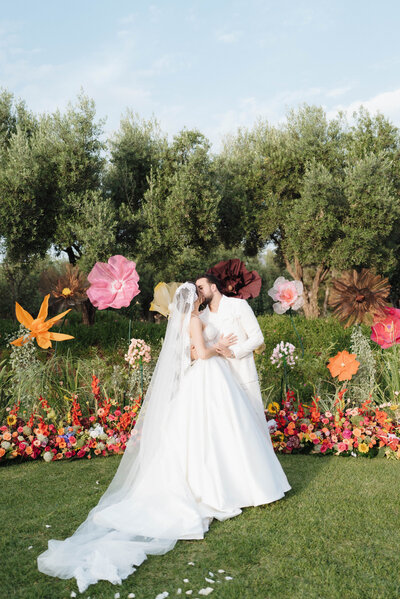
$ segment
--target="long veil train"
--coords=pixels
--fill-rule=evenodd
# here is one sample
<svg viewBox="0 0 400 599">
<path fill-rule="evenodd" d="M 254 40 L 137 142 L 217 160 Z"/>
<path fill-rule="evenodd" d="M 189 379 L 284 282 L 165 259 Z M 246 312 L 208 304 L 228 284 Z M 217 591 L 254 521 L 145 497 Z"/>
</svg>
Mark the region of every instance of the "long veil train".
<svg viewBox="0 0 400 599">
<path fill-rule="evenodd" d="M 61 578 L 76 578 L 81 593 L 90 585 L 102 579 L 118 583 L 135 571 L 135 567 L 141 564 L 148 554 L 164 554 L 175 546 L 177 538 L 152 538 L 105 526 L 96 521 L 96 514 L 112 506 L 119 504 L 134 493 L 135 487 L 141 481 L 140 474 L 149 468 L 156 455 L 165 431 L 171 401 L 177 392 L 184 372 L 190 365 L 190 353 L 189 322 L 194 302 L 197 298 L 194 285 L 185 283 L 176 291 L 162 349 L 137 421 L 114 478 L 96 506 L 90 512 L 87 518 L 79 527 L 72 536 L 63 541 L 49 540 L 49 549 L 38 557 L 38 568 L 43 573 Z"/>
</svg>

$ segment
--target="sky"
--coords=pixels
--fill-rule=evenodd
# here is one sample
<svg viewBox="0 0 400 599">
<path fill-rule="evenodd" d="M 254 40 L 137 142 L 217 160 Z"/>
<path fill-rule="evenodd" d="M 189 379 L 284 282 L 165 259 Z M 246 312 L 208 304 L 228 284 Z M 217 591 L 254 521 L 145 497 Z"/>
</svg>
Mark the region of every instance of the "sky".
<svg viewBox="0 0 400 599">
<path fill-rule="evenodd" d="M 250 127 L 260 118 L 276 124 L 283 121 L 288 110 L 305 103 L 322 106 L 331 118 L 341 109 L 350 115 L 362 104 L 373 113 L 380 111 L 400 127 L 400 2 L 396 0 L 232 0 L 168 0 L 152 2 L 124 0 L 2 0 L 0 15 L 0 86 L 24 100 L 29 108 L 37 113 L 63 110 L 69 102 L 75 102 L 81 89 L 95 101 L 98 118 L 106 118 L 104 129 L 107 136 L 117 130 L 121 119 L 128 109 L 145 119 L 156 118 L 162 129 L 171 137 L 185 127 L 198 129 L 207 136 L 218 152 L 224 135 L 235 132 L 238 127 Z"/>
</svg>

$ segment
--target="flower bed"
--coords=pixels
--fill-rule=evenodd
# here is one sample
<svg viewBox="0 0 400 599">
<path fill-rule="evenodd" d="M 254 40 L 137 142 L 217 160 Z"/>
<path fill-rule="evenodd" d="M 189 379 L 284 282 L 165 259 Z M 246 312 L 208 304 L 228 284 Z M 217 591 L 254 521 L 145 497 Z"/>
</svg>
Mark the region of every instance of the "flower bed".
<svg viewBox="0 0 400 599">
<path fill-rule="evenodd" d="M 36 460 L 42 458 L 47 462 L 64 459 L 81 458 L 91 459 L 96 456 L 104 456 L 123 453 L 130 436 L 130 432 L 135 424 L 140 404 L 140 398 L 131 404 L 121 407 L 108 398 L 101 400 L 100 395 L 99 380 L 93 375 L 92 390 L 96 403 L 96 409 L 84 417 L 77 396 L 72 397 L 72 406 L 65 423 L 57 421 L 55 413 L 44 398 L 40 397 L 38 410 L 32 413 L 26 421 L 19 416 L 19 404 L 14 405 L 7 418 L 7 424 L 0 426 L 0 462 L 19 458 L 19 460 Z"/>
<path fill-rule="evenodd" d="M 323 455 L 374 457 L 378 455 L 394 459 L 400 459 L 400 423 L 398 417 L 399 405 L 388 405 L 385 410 L 375 406 L 368 400 L 359 407 L 345 409 L 343 397 L 345 390 L 339 394 L 335 413 L 319 411 L 319 398 L 315 397 L 310 405 L 306 406 L 299 402 L 295 408 L 295 397 L 293 391 L 288 391 L 282 410 L 278 403 L 274 402 L 270 404 L 265 412 L 271 428 L 271 437 L 275 451 L 283 453 L 311 453 Z"/>
</svg>

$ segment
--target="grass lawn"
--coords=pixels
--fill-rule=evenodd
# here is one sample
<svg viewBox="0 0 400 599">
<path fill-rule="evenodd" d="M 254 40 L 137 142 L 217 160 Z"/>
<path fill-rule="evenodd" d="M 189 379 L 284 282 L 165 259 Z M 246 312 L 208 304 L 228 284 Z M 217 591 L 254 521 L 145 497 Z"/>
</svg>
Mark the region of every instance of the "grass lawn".
<svg viewBox="0 0 400 599">
<path fill-rule="evenodd" d="M 182 597 L 201 598 L 197 590 L 211 585 L 203 579 L 211 570 L 222 583 L 216 583 L 210 599 L 337 599 L 395 599 L 400 597 L 400 508 L 399 493 L 400 464 L 394 461 L 308 456 L 281 456 L 280 460 L 293 488 L 284 500 L 264 507 L 245 509 L 242 515 L 223 523 L 214 522 L 204 541 L 180 541 L 169 554 L 150 557 L 121 587 L 102 582 L 90 588 L 81 596 L 86 599 L 112 599 L 118 591 L 122 599 L 134 592 L 137 599 L 153 599 L 165 590 L 174 598 L 179 587 L 183 589 Z M 116 456 L 85 461 L 17 464 L 0 468 L 0 509 L 2 528 L 0 539 L 0 588 L 2 597 L 29 599 L 69 599 L 72 590 L 77 591 L 75 580 L 62 581 L 45 576 L 36 570 L 36 556 L 45 549 L 49 538 L 65 538 L 84 520 L 89 509 L 94 506 L 112 478 L 120 458 Z M 233 580 L 225 581 L 225 575 L 233 576 Z M 217 574 L 218 569 L 225 569 L 225 574 Z M 191 596 L 184 593 L 193 588 Z M 186 577 L 191 583 L 182 583 Z"/>
</svg>

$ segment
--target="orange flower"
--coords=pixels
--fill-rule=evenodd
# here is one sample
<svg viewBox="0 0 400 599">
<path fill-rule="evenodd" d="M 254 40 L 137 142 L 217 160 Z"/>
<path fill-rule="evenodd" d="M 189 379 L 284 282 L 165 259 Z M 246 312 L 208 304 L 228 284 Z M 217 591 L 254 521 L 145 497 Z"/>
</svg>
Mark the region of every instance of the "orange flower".
<svg viewBox="0 0 400 599">
<path fill-rule="evenodd" d="M 334 357 L 329 360 L 327 367 L 330 371 L 331 375 L 334 377 L 338 376 L 338 381 L 350 380 L 353 375 L 357 373 L 360 363 L 356 359 L 356 354 L 351 354 L 345 350 L 339 353 Z"/>
<path fill-rule="evenodd" d="M 27 446 L 29 447 L 26 447 L 25 452 L 27 455 L 31 455 L 33 451 L 32 447 L 31 446 Z"/>
<path fill-rule="evenodd" d="M 361 430 L 357 428 L 353 429 L 353 435 L 356 437 L 360 437 L 362 434 Z"/>
<path fill-rule="evenodd" d="M 7 432 L 4 432 L 3 436 L 3 440 L 7 441 L 11 440 L 11 436 L 10 432 L 6 431 Z"/>
<path fill-rule="evenodd" d="M 38 345 L 44 349 L 46 349 L 52 346 L 51 340 L 60 341 L 75 338 L 70 335 L 51 332 L 48 331 L 54 324 L 71 310 L 68 310 L 46 321 L 45 322 L 48 312 L 48 303 L 50 294 L 47 294 L 43 301 L 37 318 L 35 319 L 16 302 L 16 315 L 18 320 L 23 326 L 31 331 L 28 336 L 28 339 L 21 337 L 11 342 L 12 345 L 20 346 L 27 342 L 29 338 L 36 338 Z"/>
<path fill-rule="evenodd" d="M 0 458 L 4 456 L 6 452 L 5 452 L 4 448 L 0 448 Z"/>
</svg>

